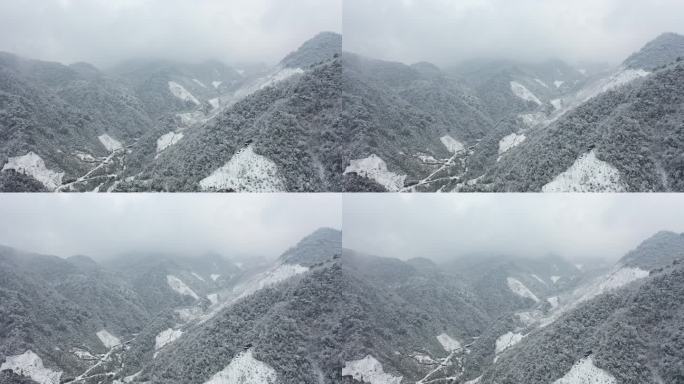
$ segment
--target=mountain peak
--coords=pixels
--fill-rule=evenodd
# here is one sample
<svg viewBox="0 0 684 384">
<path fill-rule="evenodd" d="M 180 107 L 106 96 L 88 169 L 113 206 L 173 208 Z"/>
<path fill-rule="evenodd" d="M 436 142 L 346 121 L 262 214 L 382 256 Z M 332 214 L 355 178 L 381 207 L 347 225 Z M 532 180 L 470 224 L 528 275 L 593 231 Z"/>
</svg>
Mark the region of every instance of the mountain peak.
<svg viewBox="0 0 684 384">
<path fill-rule="evenodd" d="M 330 228 L 320 228 L 315 231 L 298 242 L 297 245 L 287 250 L 280 258 L 284 262 L 290 264 L 298 264 L 308 266 L 331 259 L 333 256 L 341 254 L 342 244 L 342 232 L 338 230 Z"/>
<path fill-rule="evenodd" d="M 621 263 L 625 265 L 649 269 L 649 270 L 667 265 L 678 259 L 684 259 L 684 235 L 669 231 L 660 231 L 644 241 L 633 250 L 628 253 L 621 259 Z"/>
<path fill-rule="evenodd" d="M 339 33 L 331 32 L 321 32 L 303 44 L 295 51 L 287 55 L 280 63 L 283 67 L 300 68 L 305 68 L 322 62 L 331 59 L 337 54 L 341 53 L 342 49 L 342 37 Z"/>
<path fill-rule="evenodd" d="M 639 51 L 630 56 L 623 64 L 627 67 L 637 69 L 653 70 L 661 66 L 669 64 L 681 57 L 684 57 L 684 36 L 674 33 L 668 32 L 660 35 L 656 38 L 648 43 Z"/>
</svg>

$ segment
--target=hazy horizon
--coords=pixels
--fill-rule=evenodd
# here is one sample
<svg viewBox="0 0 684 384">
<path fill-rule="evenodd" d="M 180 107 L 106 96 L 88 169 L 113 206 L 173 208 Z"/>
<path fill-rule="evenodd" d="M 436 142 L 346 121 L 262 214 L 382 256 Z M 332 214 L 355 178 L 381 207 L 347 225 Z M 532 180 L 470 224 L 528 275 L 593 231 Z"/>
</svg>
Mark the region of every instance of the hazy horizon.
<svg viewBox="0 0 684 384">
<path fill-rule="evenodd" d="M 4 196 L 0 201 L 0 244 L 25 251 L 64 257 L 82 254 L 99 260 L 129 253 L 165 253 L 171 255 L 197 256 L 208 252 L 276 257 L 321 226 L 341 229 L 341 198 L 335 195 L 281 194 L 179 194 L 167 195 L 145 194 L 81 195 L 21 194 Z"/>
<path fill-rule="evenodd" d="M 65 63 L 87 62 L 102 68 L 135 59 L 168 60 L 193 63 L 215 60 L 231 64 L 244 63 L 260 63 L 275 64 L 310 38 L 323 31 L 341 32 L 341 0 L 296 0 L 285 2 L 274 0 L 207 0 L 197 1 L 175 0 L 118 0 L 29 0 L 21 2 L 0 2 L 0 50 L 33 59 Z M 305 24 L 299 21 L 304 14 L 309 15 Z"/>
<path fill-rule="evenodd" d="M 540 62 L 557 59 L 572 63 L 599 63 L 618 64 L 662 33 L 671 32 L 684 34 L 684 2 L 676 0 L 660 0 L 650 3 L 637 0 L 580 0 L 570 3 L 563 0 L 523 0 L 512 2 L 504 0 L 466 0 L 455 2 L 444 0 L 378 0 L 371 2 L 360 0 L 346 0 L 343 11 L 344 49 L 364 56 L 409 64 L 425 61 L 445 67 L 476 59 L 510 60 L 522 62 Z"/>
<path fill-rule="evenodd" d="M 479 194 L 455 195 L 437 194 L 384 196 L 364 195 L 344 196 L 343 225 L 343 247 L 378 256 L 405 259 L 425 257 L 438 262 L 460 257 L 479 255 L 537 258 L 554 254 L 569 260 L 603 259 L 609 261 L 616 260 L 659 231 L 684 232 L 684 218 L 678 213 L 684 211 L 684 198 L 677 195 L 565 194 L 499 194 L 495 195 Z"/>
</svg>

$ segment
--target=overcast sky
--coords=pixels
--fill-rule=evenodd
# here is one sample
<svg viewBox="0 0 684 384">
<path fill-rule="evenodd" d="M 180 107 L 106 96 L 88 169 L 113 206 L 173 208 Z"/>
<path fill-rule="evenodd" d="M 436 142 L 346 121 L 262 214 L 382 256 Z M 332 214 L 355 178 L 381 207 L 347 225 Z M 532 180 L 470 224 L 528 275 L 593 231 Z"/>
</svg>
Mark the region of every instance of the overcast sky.
<svg viewBox="0 0 684 384">
<path fill-rule="evenodd" d="M 229 62 L 258 62 L 275 63 L 302 43 L 322 31 L 341 31 L 341 0 L 30 0 L 0 0 L 0 49 L 28 57 L 69 63 L 77 61 L 84 61 L 103 66 L 130 58 L 164 58 L 195 62 L 213 58 Z"/>
<path fill-rule="evenodd" d="M 475 58 L 506 58 L 527 61 L 533 61 L 558 58 L 571 62 L 585 61 L 618 63 L 662 32 L 684 33 L 684 1 L 680 0 L 442 0 L 345 0 L 343 18 L 344 46 L 346 50 L 377 58 L 408 63 L 427 61 L 444 66 L 460 61 Z"/>
<path fill-rule="evenodd" d="M 235 253 L 275 257 L 321 226 L 341 229 L 341 199 L 340 195 L 322 194 L 115 194 L 100 195 L 4 194 L 0 199 L 0 244 L 35 252 L 66 257 L 77 254 L 83 254 L 95 257 L 106 257 L 132 251 L 149 251 L 193 255 L 214 251 L 227 255 Z"/>
<path fill-rule="evenodd" d="M 684 233 L 684 196 L 680 194 L 661 195 L 657 194 L 548 194 L 443 194 L 389 195 L 345 194 L 344 199 L 343 226 L 345 247 L 380 256 L 401 258 L 428 257 L 436 260 L 473 254 L 513 255 L 535 257 L 553 253 L 571 259 L 598 257 L 615 260 L 661 229 Z"/>
</svg>

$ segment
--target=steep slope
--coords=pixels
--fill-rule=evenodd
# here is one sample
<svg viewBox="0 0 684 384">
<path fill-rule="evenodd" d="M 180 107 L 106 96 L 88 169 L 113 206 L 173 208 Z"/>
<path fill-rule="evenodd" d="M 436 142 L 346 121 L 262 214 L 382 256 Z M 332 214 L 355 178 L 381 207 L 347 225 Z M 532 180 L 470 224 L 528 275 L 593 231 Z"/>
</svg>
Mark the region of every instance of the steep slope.
<svg viewBox="0 0 684 384">
<path fill-rule="evenodd" d="M 66 260 L 55 257 L 26 253 L 3 247 L 0 251 L 0 316 L 2 320 L 0 336 L 0 362 L 10 361 L 12 356 L 30 366 L 42 367 L 66 378 L 75 376 L 95 366 L 93 373 L 111 366 L 124 343 L 143 328 L 150 317 L 143 303 L 131 287 L 87 258 L 82 257 Z"/>
<path fill-rule="evenodd" d="M 631 85 L 602 95 L 591 100 L 565 115 L 549 127 L 540 130 L 505 156 L 482 180 L 480 189 L 503 191 L 678 191 L 683 190 L 681 149 L 684 141 L 680 127 L 683 114 L 684 99 L 684 64 L 674 64 Z"/>
<path fill-rule="evenodd" d="M 64 183 L 79 189 L 91 189 L 112 179 L 109 175 L 123 169 L 125 154 L 123 147 L 133 144 L 135 139 L 152 128 L 154 124 L 144 111 L 142 104 L 130 91 L 94 68 L 83 64 L 69 66 L 53 63 L 25 59 L 4 52 L 0 56 L 0 129 L 0 162 L 3 174 L 3 189 L 22 191 L 21 175 L 37 180 L 45 190 L 53 190 Z"/>
<path fill-rule="evenodd" d="M 211 118 L 184 132 L 182 139 L 164 151 L 133 180 L 120 185 L 120 190 L 213 191 L 330 191 L 341 190 L 341 154 L 340 143 L 344 142 L 344 131 L 339 125 L 341 73 L 340 59 L 330 56 L 323 63 L 304 68 L 277 67 L 268 74 L 244 85 L 233 93 L 225 108 L 221 108 Z M 310 61 L 311 49 L 304 49 L 289 56 L 288 63 Z M 312 44 L 319 48 L 320 41 L 331 43 L 327 34 L 317 36 Z M 334 45 L 323 52 L 337 50 Z"/>
<path fill-rule="evenodd" d="M 478 100 L 456 82 L 447 78 L 439 69 L 424 62 L 410 67 L 403 64 L 370 59 L 345 53 L 343 57 L 344 84 L 343 95 L 345 108 L 342 116 L 343 124 L 349 131 L 349 163 L 345 165 L 345 172 L 348 176 L 348 190 L 367 190 L 373 188 L 353 178 L 359 176 L 386 190 L 401 190 L 406 187 L 421 188 L 425 185 L 438 190 L 440 184 L 431 178 L 448 178 L 463 168 L 459 160 L 493 125 Z"/>
<path fill-rule="evenodd" d="M 676 330 L 684 315 L 684 302 L 680 299 L 683 286 L 681 262 L 683 258 L 681 234 L 661 232 L 646 240 L 616 263 L 611 270 L 598 277 L 586 280 L 575 288 L 559 295 L 552 309 L 536 314 L 536 319 L 497 339 L 496 349 L 507 334 L 513 343 L 498 353 L 493 361 L 470 366 L 466 377 L 480 377 L 480 383 L 512 383 L 516 382 L 543 383 L 553 382 L 558 384 L 578 382 L 597 383 L 645 383 L 676 382 L 681 373 L 680 367 L 672 363 L 682 358 L 677 350 L 669 347 L 681 343 L 682 335 Z M 473 348 L 475 357 L 485 345 L 487 336 L 483 336 Z"/>
</svg>

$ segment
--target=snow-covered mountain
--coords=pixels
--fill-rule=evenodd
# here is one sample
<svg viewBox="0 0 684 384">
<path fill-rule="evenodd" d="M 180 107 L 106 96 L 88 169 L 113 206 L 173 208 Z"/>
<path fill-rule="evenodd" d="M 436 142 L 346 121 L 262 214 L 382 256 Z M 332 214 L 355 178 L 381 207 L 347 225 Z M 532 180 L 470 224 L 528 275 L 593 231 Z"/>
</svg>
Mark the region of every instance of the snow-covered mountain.
<svg viewBox="0 0 684 384">
<path fill-rule="evenodd" d="M 346 104 L 352 111 L 346 124 L 354 129 L 352 154 L 344 173 L 354 177 L 350 190 L 431 191 L 523 191 L 566 192 L 682 191 L 682 165 L 678 155 L 682 148 L 682 64 L 684 37 L 669 33 L 657 38 L 613 69 L 586 68 L 555 61 L 533 64 L 504 61 L 471 61 L 443 71 L 427 62 L 409 66 L 355 57 L 350 58 L 345 68 L 345 88 L 349 88 Z M 440 138 L 445 148 L 439 149 Z"/>
<path fill-rule="evenodd" d="M 343 139 L 339 126 L 339 94 L 341 69 L 337 57 L 341 49 L 341 35 L 333 33 L 321 33 L 290 54 L 274 67 L 242 66 L 236 69 L 215 61 L 194 64 L 160 61 L 130 61 L 104 71 L 83 63 L 68 66 L 25 59 L 3 53 L 0 57 L 0 111 L 0 134 L 5 138 L 0 146 L 0 191 L 148 191 L 152 190 L 283 191 L 340 190 L 342 172 L 336 169 L 340 154 L 333 151 Z"/>
</svg>

